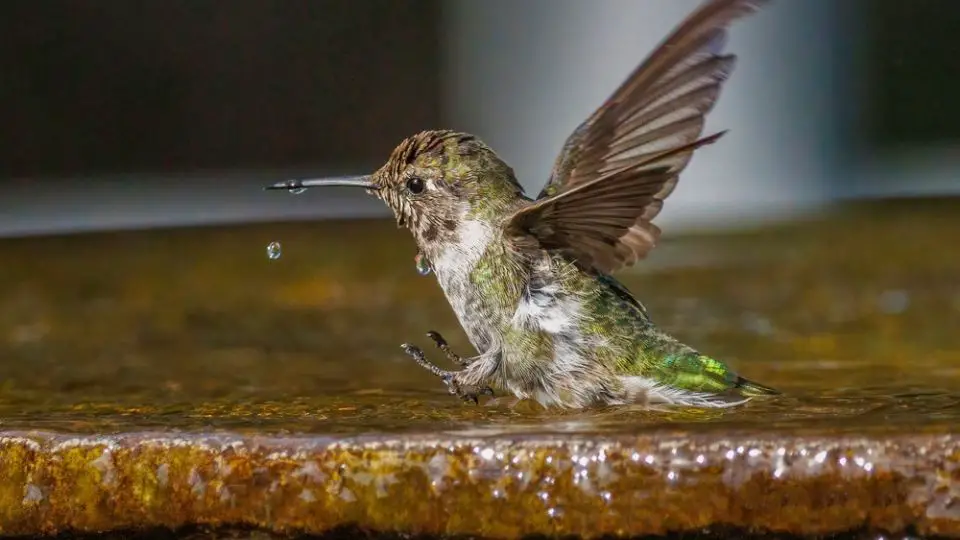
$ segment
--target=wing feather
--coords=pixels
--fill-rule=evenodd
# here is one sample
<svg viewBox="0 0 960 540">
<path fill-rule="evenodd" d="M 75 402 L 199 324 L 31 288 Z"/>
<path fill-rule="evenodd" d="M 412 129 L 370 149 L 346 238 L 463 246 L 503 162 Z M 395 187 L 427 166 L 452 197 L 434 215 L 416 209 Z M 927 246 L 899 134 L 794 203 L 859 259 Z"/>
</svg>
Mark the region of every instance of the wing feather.
<svg viewBox="0 0 960 540">
<path fill-rule="evenodd" d="M 605 103 L 570 135 L 556 161 L 550 178 L 538 197 L 538 203 L 590 183 L 593 187 L 567 199 L 560 206 L 566 219 L 572 218 L 570 208 L 613 215 L 623 222 L 615 241 L 610 241 L 612 233 L 604 227 L 563 230 L 563 224 L 555 223 L 551 229 L 556 234 L 546 243 L 569 242 L 562 248 L 580 260 L 595 260 L 602 271 L 614 271 L 645 256 L 659 238 L 660 230 L 650 222 L 662 209 L 664 200 L 672 193 L 695 148 L 716 138 L 701 139 L 706 116 L 715 105 L 723 85 L 735 67 L 736 56 L 722 53 L 727 39 L 726 28 L 731 22 L 760 8 L 769 0 L 708 0 L 686 18 L 627 78 Z M 579 237 L 584 234 L 598 234 L 601 229 L 605 231 L 599 244 Z M 589 223 L 595 214 L 586 213 L 579 218 Z M 559 210 L 541 211 L 554 216 Z M 590 253 L 577 251 L 580 245 Z M 592 185 L 601 179 L 604 185 Z"/>
<path fill-rule="evenodd" d="M 653 200 L 673 174 L 669 165 L 675 155 L 692 153 L 696 148 L 714 142 L 722 136 L 722 132 L 670 150 L 638 164 L 633 168 L 615 172 L 573 187 L 556 195 L 541 199 L 519 209 L 508 218 L 505 230 L 509 237 L 519 242 L 533 241 L 545 249 L 558 251 L 582 266 L 607 274 L 626 264 L 631 264 L 644 256 L 655 245 L 661 230 L 649 220 L 659 212 L 663 201 Z"/>
</svg>

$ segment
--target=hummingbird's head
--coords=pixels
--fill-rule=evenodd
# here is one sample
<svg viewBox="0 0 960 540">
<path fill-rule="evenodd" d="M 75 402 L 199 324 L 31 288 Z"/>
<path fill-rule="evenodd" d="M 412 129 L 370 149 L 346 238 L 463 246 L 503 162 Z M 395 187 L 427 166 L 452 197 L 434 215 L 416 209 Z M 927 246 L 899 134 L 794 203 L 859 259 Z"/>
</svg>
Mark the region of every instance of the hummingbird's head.
<svg viewBox="0 0 960 540">
<path fill-rule="evenodd" d="M 442 245 L 456 237 L 459 226 L 467 220 L 495 221 L 524 194 L 512 171 L 489 147 L 472 135 L 446 130 L 421 132 L 404 140 L 394 149 L 386 163 L 370 176 L 296 181 L 275 184 L 272 189 L 294 189 L 327 185 L 349 185 L 364 188 L 385 202 L 394 213 L 398 226 L 409 228 L 420 247 L 429 251 L 431 247 Z"/>
<path fill-rule="evenodd" d="M 473 135 L 451 131 L 425 131 L 405 139 L 395 148 L 387 162 L 373 176 L 373 180 L 378 186 L 376 193 L 393 211 L 399 225 L 410 229 L 421 247 L 452 237 L 460 224 L 469 219 L 493 221 L 497 217 L 499 209 L 516 201 L 522 194 L 522 188 L 516 181 L 512 170 L 488 147 Z"/>
</svg>

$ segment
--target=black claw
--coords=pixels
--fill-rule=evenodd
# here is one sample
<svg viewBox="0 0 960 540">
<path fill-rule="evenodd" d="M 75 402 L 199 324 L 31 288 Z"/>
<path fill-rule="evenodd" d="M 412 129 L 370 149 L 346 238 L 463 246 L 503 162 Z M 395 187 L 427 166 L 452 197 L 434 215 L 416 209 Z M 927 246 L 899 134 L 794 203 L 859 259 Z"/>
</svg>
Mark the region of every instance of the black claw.
<svg viewBox="0 0 960 540">
<path fill-rule="evenodd" d="M 432 331 L 428 331 L 426 335 L 432 340 L 433 340 L 438 347 L 443 347 L 447 346 L 446 340 L 438 332 L 430 330 Z"/>
<path fill-rule="evenodd" d="M 472 391 L 466 392 L 461 389 L 458 394 L 464 401 L 471 402 L 478 406 L 479 403 L 479 395 L 486 395 L 492 397 L 494 396 L 493 390 L 488 387 L 483 387 L 481 388 L 476 388 Z"/>
</svg>

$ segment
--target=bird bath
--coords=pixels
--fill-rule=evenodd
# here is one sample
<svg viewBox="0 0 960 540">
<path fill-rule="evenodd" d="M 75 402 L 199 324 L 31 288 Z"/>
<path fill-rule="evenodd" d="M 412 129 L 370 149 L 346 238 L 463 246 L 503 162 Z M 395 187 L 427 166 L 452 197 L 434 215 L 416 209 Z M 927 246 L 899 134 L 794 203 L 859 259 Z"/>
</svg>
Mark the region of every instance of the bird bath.
<svg viewBox="0 0 960 540">
<path fill-rule="evenodd" d="M 530 404 L 472 406 L 452 398 L 435 378 L 413 364 L 398 345 L 414 341 L 443 363 L 423 333 L 437 329 L 458 350 L 471 351 L 434 278 L 417 275 L 413 241 L 390 220 L 257 225 L 0 240 L 0 533 L 27 534 L 175 531 L 178 536 L 208 535 L 400 533 L 510 537 L 521 535 L 664 535 L 685 531 L 708 537 L 842 534 L 854 539 L 883 533 L 960 538 L 960 252 L 960 200 L 862 203 L 808 221 L 735 234 L 667 237 L 648 262 L 618 277 L 636 293 L 661 327 L 786 395 L 727 410 L 647 410 L 625 407 L 585 411 L 549 411 Z M 275 239 L 283 243 L 283 257 L 270 261 L 262 248 Z"/>
</svg>

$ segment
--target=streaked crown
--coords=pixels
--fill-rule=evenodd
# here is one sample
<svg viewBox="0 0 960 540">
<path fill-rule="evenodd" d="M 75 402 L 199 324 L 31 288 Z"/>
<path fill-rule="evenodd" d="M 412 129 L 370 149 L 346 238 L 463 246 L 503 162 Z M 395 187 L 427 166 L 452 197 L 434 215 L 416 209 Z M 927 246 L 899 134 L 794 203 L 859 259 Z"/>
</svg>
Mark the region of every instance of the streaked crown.
<svg viewBox="0 0 960 540">
<path fill-rule="evenodd" d="M 398 224 L 411 230 L 421 245 L 443 240 L 454 232 L 464 219 L 496 219 L 499 211 L 516 203 L 523 193 L 522 188 L 516 180 L 512 169 L 499 158 L 495 152 L 473 135 L 447 130 L 423 131 L 406 139 L 395 148 L 387 162 L 371 178 L 377 187 L 376 194 L 394 211 Z"/>
</svg>

